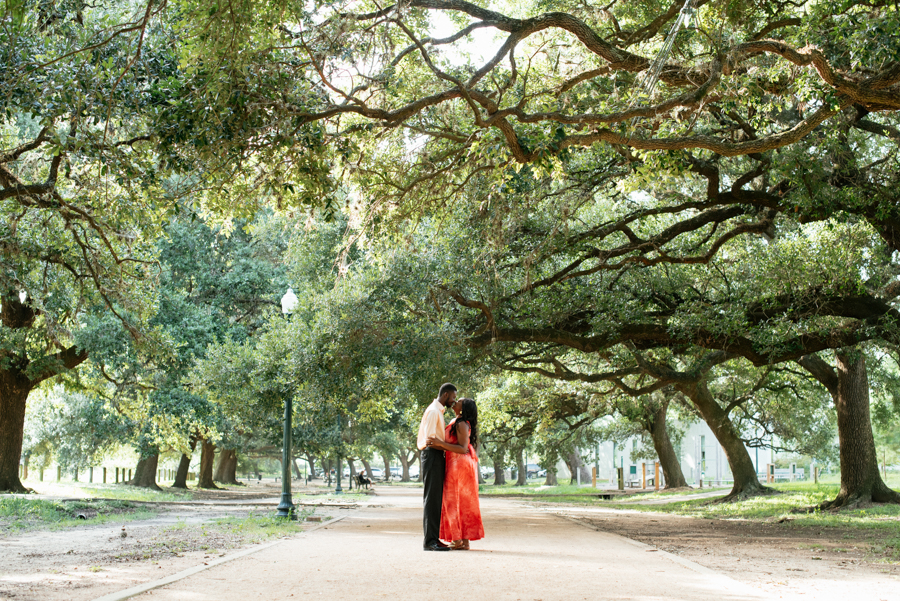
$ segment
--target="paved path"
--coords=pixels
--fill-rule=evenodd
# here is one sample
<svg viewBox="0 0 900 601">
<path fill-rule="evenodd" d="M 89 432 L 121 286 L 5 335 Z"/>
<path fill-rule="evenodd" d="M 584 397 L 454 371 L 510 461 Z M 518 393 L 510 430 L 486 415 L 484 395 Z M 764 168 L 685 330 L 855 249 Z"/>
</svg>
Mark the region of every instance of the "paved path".
<svg viewBox="0 0 900 601">
<path fill-rule="evenodd" d="M 144 601 L 233 601 L 316 599 L 422 601 L 461 597 L 497 601 L 569 601 L 587 599 L 684 600 L 764 600 L 762 592 L 682 559 L 618 536 L 594 530 L 576 521 L 505 499 L 482 499 L 482 507 L 487 538 L 473 543 L 471 552 L 424 552 L 421 547 L 421 490 L 389 490 L 340 521 L 284 541 L 135 597 Z"/>
</svg>

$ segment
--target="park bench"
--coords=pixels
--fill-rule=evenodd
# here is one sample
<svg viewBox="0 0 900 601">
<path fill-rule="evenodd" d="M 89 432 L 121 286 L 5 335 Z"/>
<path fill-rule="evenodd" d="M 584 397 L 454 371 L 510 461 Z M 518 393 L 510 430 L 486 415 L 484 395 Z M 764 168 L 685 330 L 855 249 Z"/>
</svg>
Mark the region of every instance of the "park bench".
<svg viewBox="0 0 900 601">
<path fill-rule="evenodd" d="M 358 489 L 363 487 L 364 485 L 367 490 L 372 481 L 368 478 L 362 473 L 358 473 L 355 477 Z"/>
</svg>

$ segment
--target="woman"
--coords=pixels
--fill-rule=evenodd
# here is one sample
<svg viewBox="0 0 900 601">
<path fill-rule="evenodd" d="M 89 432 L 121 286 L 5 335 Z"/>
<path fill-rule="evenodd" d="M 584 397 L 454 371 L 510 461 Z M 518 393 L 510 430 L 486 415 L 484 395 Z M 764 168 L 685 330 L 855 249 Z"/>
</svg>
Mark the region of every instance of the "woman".
<svg viewBox="0 0 900 601">
<path fill-rule="evenodd" d="M 450 548 L 456 550 L 469 550 L 469 541 L 483 539 L 484 531 L 480 511 L 478 491 L 478 460 L 475 449 L 477 442 L 477 407 L 475 401 L 469 398 L 458 399 L 452 406 L 456 417 L 446 428 L 445 441 L 441 444 L 433 438 L 428 439 L 429 445 L 437 442 L 446 453 L 446 462 L 440 531 L 440 539 L 452 541 Z"/>
</svg>

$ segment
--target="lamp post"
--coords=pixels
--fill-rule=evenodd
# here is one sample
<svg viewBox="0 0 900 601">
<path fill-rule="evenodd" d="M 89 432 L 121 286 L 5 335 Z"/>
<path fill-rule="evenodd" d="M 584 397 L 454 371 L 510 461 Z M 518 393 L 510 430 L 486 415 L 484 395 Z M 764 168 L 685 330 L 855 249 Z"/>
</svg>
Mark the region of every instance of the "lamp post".
<svg viewBox="0 0 900 601">
<path fill-rule="evenodd" d="M 282 484 L 282 490 L 281 501 L 277 508 L 276 517 L 295 519 L 291 493 L 291 475 L 290 471 L 291 447 L 292 396 L 290 392 L 285 396 L 284 407 L 283 430 Z M 282 312 L 288 320 L 297 306 L 298 300 L 290 287 L 281 300 Z"/>
<path fill-rule="evenodd" d="M 342 424 L 340 415 L 337 416 L 338 436 L 337 465 L 336 478 L 336 485 L 335 494 L 342 494 L 341 481 L 342 474 L 341 455 L 340 449 L 342 440 Z"/>
</svg>

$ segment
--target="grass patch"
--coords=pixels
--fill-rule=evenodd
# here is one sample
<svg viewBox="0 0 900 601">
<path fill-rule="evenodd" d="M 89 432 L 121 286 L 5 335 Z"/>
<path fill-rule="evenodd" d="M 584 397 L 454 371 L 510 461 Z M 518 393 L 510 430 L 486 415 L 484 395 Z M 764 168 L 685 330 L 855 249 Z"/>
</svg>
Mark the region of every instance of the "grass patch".
<svg viewBox="0 0 900 601">
<path fill-rule="evenodd" d="M 93 524 L 143 519 L 147 519 L 156 515 L 153 511 L 126 501 L 54 501 L 17 497 L 0 497 L 0 536 L 16 532 L 39 529 L 58 529 Z M 84 515 L 86 519 L 78 518 L 79 514 Z"/>
<path fill-rule="evenodd" d="M 563 485 L 546 487 L 541 484 L 534 483 L 522 486 L 515 486 L 514 484 L 496 485 L 479 485 L 479 493 L 483 495 L 501 495 L 505 496 L 514 495 L 537 496 L 585 496 L 589 497 L 594 496 L 603 492 L 603 490 L 594 488 L 575 485 Z"/>
<path fill-rule="evenodd" d="M 798 513 L 797 510 L 813 507 L 836 496 L 840 486 L 829 484 L 791 483 L 774 485 L 781 494 L 755 497 L 731 503 L 709 503 L 709 499 L 699 499 L 647 506 L 624 502 L 620 500 L 598 503 L 608 507 L 644 511 L 670 513 L 712 519 L 738 519 L 788 521 L 797 526 L 823 527 L 884 528 L 895 528 L 900 536 L 900 505 L 874 505 L 870 507 L 836 513 L 814 510 L 809 513 Z"/>
<path fill-rule="evenodd" d="M 150 540 L 141 540 L 139 544 L 122 552 L 115 558 L 126 561 L 158 560 L 165 557 L 179 556 L 189 552 L 202 552 L 210 556 L 217 555 L 224 555 L 227 550 L 252 544 L 261 543 L 274 538 L 291 536 L 304 531 L 304 519 L 313 513 L 309 510 L 297 511 L 298 521 L 291 521 L 275 517 L 271 512 L 259 513 L 250 512 L 247 516 L 220 518 L 199 524 L 182 521 L 162 529 Z"/>
</svg>

